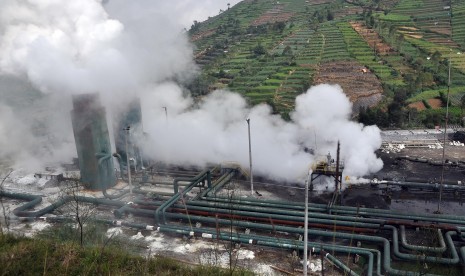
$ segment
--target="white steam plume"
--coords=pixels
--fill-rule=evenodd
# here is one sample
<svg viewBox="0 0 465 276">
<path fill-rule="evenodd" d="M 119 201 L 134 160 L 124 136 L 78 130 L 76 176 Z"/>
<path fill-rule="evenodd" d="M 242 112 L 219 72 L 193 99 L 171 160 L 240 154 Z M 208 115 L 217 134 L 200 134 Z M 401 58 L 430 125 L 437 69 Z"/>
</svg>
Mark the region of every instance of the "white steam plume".
<svg viewBox="0 0 465 276">
<path fill-rule="evenodd" d="M 54 164 L 58 162 L 71 162 L 71 157 L 75 155 L 74 141 L 68 137 L 72 131 L 68 123 L 63 122 L 70 120 L 68 113 L 63 110 L 59 105 L 55 105 L 55 116 L 39 108 L 40 104 L 30 104 L 30 108 L 18 113 L 10 107 L 0 103 L 0 163 L 10 164 L 14 167 L 20 167 L 31 171 L 44 169 L 47 164 Z M 48 97 L 49 103 L 53 103 L 55 99 Z"/>
<path fill-rule="evenodd" d="M 145 153 L 159 160 L 176 164 L 197 165 L 230 161 L 239 162 L 243 167 L 248 168 L 248 139 L 246 117 L 251 119 L 252 152 L 254 171 L 262 175 L 281 180 L 294 181 L 304 178 L 310 165 L 320 156 L 325 156 L 329 151 L 336 159 L 336 144 L 339 139 L 341 143 L 341 159 L 346 161 L 346 174 L 359 176 L 378 171 L 382 166 L 382 162 L 373 152 L 381 146 L 380 130 L 372 126 L 367 127 L 350 121 L 351 104 L 339 86 L 323 85 L 316 86 L 296 99 L 296 110 L 292 115 L 293 122 L 286 122 L 276 115 L 272 115 L 270 107 L 263 105 L 248 107 L 244 99 L 237 94 L 225 91 L 216 91 L 204 98 L 197 108 L 193 108 L 191 100 L 183 96 L 182 91 L 176 85 L 166 84 L 156 88 L 144 102 L 152 103 L 150 107 L 144 106 L 145 130 L 149 132 L 151 138 L 144 147 Z M 304 148 L 313 148 L 315 155 L 305 152 Z M 169 111 L 166 119 L 164 106 Z"/>
<path fill-rule="evenodd" d="M 346 161 L 346 173 L 359 176 L 379 170 L 383 163 L 372 153 L 382 144 L 377 127 L 366 127 L 350 121 L 351 104 L 338 86 L 321 85 L 313 88 L 297 98 L 296 110 L 291 116 L 293 121 L 287 122 L 272 113 L 267 105 L 249 107 L 243 98 L 237 94 L 225 91 L 216 91 L 196 104 L 176 85 L 166 81 L 185 76 L 195 71 L 192 58 L 192 50 L 180 24 L 173 23 L 173 16 L 166 11 L 158 9 L 160 1 L 133 1 L 111 0 L 104 7 L 101 2 L 94 0 L 66 1 L 62 0 L 27 0 L 21 1 L 5 0 L 0 3 L 0 74 L 8 74 L 25 78 L 41 91 L 61 100 L 52 104 L 43 103 L 55 116 L 43 115 L 41 124 L 54 131 L 61 128 L 61 143 L 49 138 L 47 149 L 54 149 L 53 157 L 68 159 L 75 148 L 69 142 L 72 138 L 69 117 L 70 104 L 69 94 L 77 93 L 100 92 L 106 107 L 118 108 L 137 94 L 142 99 L 144 114 L 144 129 L 151 134 L 151 140 L 145 144 L 144 155 L 170 163 L 199 165 L 232 161 L 248 168 L 248 142 L 246 117 L 251 119 L 254 172 L 277 179 L 294 181 L 306 176 L 309 165 L 320 155 L 325 156 L 329 150 L 335 159 L 336 141 L 341 140 L 341 157 Z M 30 129 L 33 123 L 21 120 L 25 127 L 19 128 L 19 132 L 32 134 L 18 136 L 34 138 L 23 140 L 2 136 L 0 144 L 5 145 L 14 144 L 18 150 L 23 144 L 26 153 L 34 153 L 37 148 L 37 141 L 43 141 L 50 133 L 40 135 Z M 4 116 L 0 117 L 0 126 L 7 130 L 18 119 L 7 110 Z M 7 155 L 23 155 L 23 151 L 17 150 Z M 307 153 L 304 148 L 314 149 L 315 155 Z M 167 107 L 168 115 L 166 119 L 163 107 Z"/>
<path fill-rule="evenodd" d="M 133 4 L 126 1 L 112 1 L 107 8 L 111 11 L 112 15 L 96 0 L 67 1 L 63 0 L 26 0 L 22 1 L 2 0 L 0 6 L 0 94 L 9 96 L 0 98 L 0 102 L 10 106 L 12 116 L 0 116 L 0 125 L 11 125 L 12 118 L 21 123 L 25 135 L 18 140 L 11 135 L 0 136 L 0 144 L 6 144 L 18 149 L 28 145 L 30 150 L 22 151 L 22 156 L 29 152 L 30 156 L 21 160 L 30 160 L 34 159 L 51 161 L 56 159 L 45 158 L 50 148 L 68 147 L 70 149 L 59 154 L 67 162 L 76 154 L 74 146 L 68 143 L 73 140 L 69 117 L 71 94 L 100 92 L 109 114 L 111 109 L 117 109 L 133 97 L 143 87 L 163 80 L 181 76 L 195 69 L 192 57 L 192 49 L 179 24 L 172 24 L 173 17 L 169 18 L 170 14 L 158 9 L 157 14 L 150 14 L 142 7 L 138 6 L 132 10 Z M 33 103 L 29 106 L 13 104 L 5 99 L 20 98 L 30 94 L 27 85 L 19 91 L 10 89 L 8 85 L 4 85 L 7 80 L 19 78 L 30 83 L 42 93 L 46 93 L 47 101 L 25 98 Z M 36 125 L 42 125 L 47 127 L 39 130 Z M 37 108 L 41 114 L 36 116 Z M 18 93 L 17 97 L 10 93 Z"/>
<path fill-rule="evenodd" d="M 168 78 L 187 69 L 192 69 L 191 50 L 186 37 L 181 34 L 181 27 L 164 24 L 167 15 L 159 14 L 141 17 L 136 21 L 134 17 L 143 15 L 140 10 L 135 10 L 130 13 L 121 6 L 112 10 L 118 19 L 111 18 L 101 4 L 94 0 L 66 1 L 50 0 L 38 1 L 28 0 L 24 1 L 4 0 L 0 6 L 0 72 L 27 76 L 30 81 L 43 92 L 76 93 L 86 93 L 98 91 L 107 99 L 133 92 L 133 90 L 147 84 Z"/>
<path fill-rule="evenodd" d="M 318 154 L 324 154 L 330 151 L 334 159 L 336 158 L 335 145 L 338 140 L 341 144 L 341 160 L 345 161 L 345 175 L 363 176 L 367 174 L 376 172 L 382 168 L 383 164 L 381 159 L 377 158 L 373 152 L 380 148 L 382 140 L 381 139 L 380 130 L 375 126 L 364 126 L 361 124 L 350 121 L 352 105 L 342 90 L 340 86 L 324 84 L 313 87 L 306 93 L 297 97 L 296 102 L 296 110 L 292 115 L 292 119 L 299 127 L 308 147 L 313 147 L 307 142 L 312 141 L 316 144 Z"/>
</svg>

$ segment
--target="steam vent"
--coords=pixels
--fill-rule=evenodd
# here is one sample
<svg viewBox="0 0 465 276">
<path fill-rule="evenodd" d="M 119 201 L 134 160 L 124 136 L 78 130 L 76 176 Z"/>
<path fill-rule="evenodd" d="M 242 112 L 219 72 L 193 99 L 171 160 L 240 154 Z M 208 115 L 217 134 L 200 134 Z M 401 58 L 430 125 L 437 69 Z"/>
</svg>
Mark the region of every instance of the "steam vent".
<svg viewBox="0 0 465 276">
<path fill-rule="evenodd" d="M 135 98 L 128 104 L 126 110 L 116 118 L 114 126 L 114 135 L 116 151 L 118 153 L 122 156 L 120 161 L 123 166 L 127 166 L 126 162 L 127 158 L 126 145 L 127 140 L 128 146 L 129 156 L 135 159 L 134 166 L 140 168 L 141 164 L 140 160 L 141 160 L 140 152 L 138 148 L 134 146 L 133 136 L 140 136 L 142 132 L 141 126 L 142 116 L 140 98 Z M 130 126 L 130 131 L 131 135 L 128 135 L 127 127 Z"/>
<path fill-rule="evenodd" d="M 114 186 L 116 181 L 114 171 L 114 167 L 111 152 L 111 147 L 106 119 L 105 109 L 101 105 L 98 94 L 82 94 L 73 96 L 72 122 L 81 175 L 81 181 L 87 189 L 100 190 Z"/>
</svg>

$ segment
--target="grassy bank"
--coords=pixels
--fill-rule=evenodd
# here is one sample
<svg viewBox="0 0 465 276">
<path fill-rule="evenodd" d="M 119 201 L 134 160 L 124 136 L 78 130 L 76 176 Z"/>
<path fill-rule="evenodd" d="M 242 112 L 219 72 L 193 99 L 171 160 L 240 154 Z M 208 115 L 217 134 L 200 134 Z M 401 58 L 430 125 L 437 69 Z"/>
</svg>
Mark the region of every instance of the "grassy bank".
<svg viewBox="0 0 465 276">
<path fill-rule="evenodd" d="M 249 272 L 238 270 L 233 272 L 215 267 L 191 265 L 185 264 L 173 259 L 159 256 L 145 258 L 129 254 L 122 248 L 110 246 L 91 246 L 81 247 L 74 243 L 62 242 L 46 239 L 33 239 L 8 235 L 0 235 L 0 271 L 0 275 L 254 275 Z"/>
</svg>

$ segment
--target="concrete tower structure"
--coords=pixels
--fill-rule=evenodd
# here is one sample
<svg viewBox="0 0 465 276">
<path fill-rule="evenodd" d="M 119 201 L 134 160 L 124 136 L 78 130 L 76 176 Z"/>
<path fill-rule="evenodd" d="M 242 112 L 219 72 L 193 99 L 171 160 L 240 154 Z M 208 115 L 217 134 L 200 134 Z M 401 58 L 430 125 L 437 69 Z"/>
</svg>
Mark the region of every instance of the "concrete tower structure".
<svg viewBox="0 0 465 276">
<path fill-rule="evenodd" d="M 100 101 L 98 94 L 83 94 L 73 96 L 73 109 L 71 112 L 73 129 L 81 174 L 81 181 L 87 189 L 100 190 L 114 186 L 116 181 L 113 162 L 111 152 L 111 148 L 105 110 Z"/>
</svg>

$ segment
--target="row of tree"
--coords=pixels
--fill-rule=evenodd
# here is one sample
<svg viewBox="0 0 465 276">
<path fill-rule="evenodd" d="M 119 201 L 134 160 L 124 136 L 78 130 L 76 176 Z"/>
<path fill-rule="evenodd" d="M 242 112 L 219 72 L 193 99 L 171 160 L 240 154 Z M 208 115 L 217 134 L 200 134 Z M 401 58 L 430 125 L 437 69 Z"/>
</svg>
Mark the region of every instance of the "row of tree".
<svg viewBox="0 0 465 276">
<path fill-rule="evenodd" d="M 392 102 L 385 107 L 381 106 L 360 108 L 358 118 L 360 122 L 366 125 L 376 125 L 383 128 L 397 128 L 422 127 L 433 128 L 437 126 L 444 126 L 446 121 L 446 112 L 445 108 L 437 109 L 432 109 L 426 100 L 424 104 L 427 110 L 420 111 L 413 107 L 409 107 L 406 102 L 405 91 L 401 91 L 396 94 Z M 464 126 L 465 95 L 460 98 L 460 104 L 459 108 L 455 107 L 449 108 L 449 113 L 447 117 L 448 124 Z M 448 101 L 447 96 L 442 92 L 438 98 L 441 100 L 443 107 L 445 107 Z"/>
</svg>

